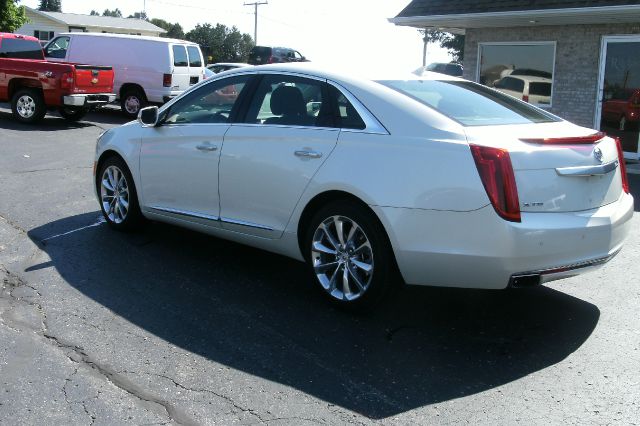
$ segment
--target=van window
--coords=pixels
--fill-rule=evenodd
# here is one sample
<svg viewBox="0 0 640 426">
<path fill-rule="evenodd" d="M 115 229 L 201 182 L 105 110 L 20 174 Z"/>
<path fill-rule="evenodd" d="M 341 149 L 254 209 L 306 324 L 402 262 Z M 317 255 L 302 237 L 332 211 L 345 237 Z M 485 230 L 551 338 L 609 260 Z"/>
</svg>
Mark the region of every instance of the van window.
<svg viewBox="0 0 640 426">
<path fill-rule="evenodd" d="M 34 59 L 43 59 L 42 49 L 38 41 L 15 38 L 5 38 L 0 41 L 0 58 Z"/>
<path fill-rule="evenodd" d="M 187 54 L 186 50 L 184 46 L 176 45 L 175 45 L 171 48 L 173 48 L 174 64 L 175 67 L 187 67 L 188 65 L 188 61 Z"/>
<path fill-rule="evenodd" d="M 69 37 L 63 36 L 55 39 L 49 43 L 46 47 L 45 52 L 45 56 L 58 59 L 65 59 L 66 55 L 69 44 Z"/>
<path fill-rule="evenodd" d="M 192 67 L 202 67 L 202 59 L 201 57 L 199 48 L 195 46 L 189 46 L 187 47 L 189 59 L 189 66 Z"/>
</svg>

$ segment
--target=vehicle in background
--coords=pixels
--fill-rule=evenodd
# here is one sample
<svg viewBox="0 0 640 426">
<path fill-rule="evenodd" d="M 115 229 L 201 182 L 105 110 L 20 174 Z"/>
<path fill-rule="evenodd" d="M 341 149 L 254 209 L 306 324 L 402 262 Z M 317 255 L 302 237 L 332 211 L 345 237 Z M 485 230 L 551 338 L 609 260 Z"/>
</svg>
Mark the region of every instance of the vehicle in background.
<svg viewBox="0 0 640 426">
<path fill-rule="evenodd" d="M 449 63 L 432 63 L 423 68 L 427 71 L 435 72 L 452 76 L 457 77 L 462 77 L 463 73 L 463 65 L 456 63 L 453 62 Z"/>
<path fill-rule="evenodd" d="M 115 73 L 114 89 L 120 102 L 122 110 L 127 116 L 135 118 L 141 108 L 150 103 L 161 104 L 177 96 L 190 87 L 204 79 L 204 64 L 201 51 L 197 44 L 181 40 L 157 37 L 98 33 L 86 33 L 74 32 L 60 34 L 45 46 L 45 56 L 52 61 L 64 61 L 76 63 L 103 64 L 112 66 Z"/>
<path fill-rule="evenodd" d="M 290 48 L 282 47 L 254 46 L 250 53 L 248 63 L 252 65 L 257 65 L 277 63 L 298 62 L 308 62 L 308 60 L 296 50 Z"/>
<path fill-rule="evenodd" d="M 512 74 L 502 78 L 495 83 L 494 88 L 502 92 L 532 104 L 537 105 L 542 105 L 551 106 L 552 81 L 550 78 L 526 75 L 516 75 Z"/>
<path fill-rule="evenodd" d="M 37 38 L 0 32 L 0 101 L 10 101 L 13 115 L 17 120 L 26 123 L 36 122 L 44 117 L 48 109 L 58 109 L 61 115 L 68 120 L 79 120 L 92 108 L 112 102 L 116 98 L 113 92 L 114 74 L 110 66 L 91 66 L 67 63 L 51 62 L 45 60 L 42 48 Z"/>
<path fill-rule="evenodd" d="M 303 64 L 278 64 L 232 70 L 207 80 L 161 108 L 151 107 L 142 110 L 137 122 L 109 130 L 97 140 L 93 183 L 103 216 L 112 229 L 135 230 L 143 218 L 171 223 L 282 254 L 308 263 L 309 276 L 321 293 L 340 307 L 366 310 L 385 298 L 391 288 L 403 281 L 407 284 L 496 289 L 533 286 L 580 274 L 602 265 L 618 253 L 631 229 L 634 209 L 620 143 L 602 133 L 572 124 L 547 112 L 477 83 L 431 72 L 422 77 L 401 74 L 382 80 L 366 80 L 356 75 L 344 75 Z"/>
<path fill-rule="evenodd" d="M 207 65 L 207 68 L 216 74 L 225 71 L 237 68 L 247 67 L 252 65 L 245 63 L 215 63 L 213 64 Z"/>
<path fill-rule="evenodd" d="M 613 92 L 611 97 L 603 102 L 602 111 L 603 120 L 617 124 L 619 130 L 625 130 L 637 128 L 640 118 L 640 89 L 620 89 Z"/>
</svg>

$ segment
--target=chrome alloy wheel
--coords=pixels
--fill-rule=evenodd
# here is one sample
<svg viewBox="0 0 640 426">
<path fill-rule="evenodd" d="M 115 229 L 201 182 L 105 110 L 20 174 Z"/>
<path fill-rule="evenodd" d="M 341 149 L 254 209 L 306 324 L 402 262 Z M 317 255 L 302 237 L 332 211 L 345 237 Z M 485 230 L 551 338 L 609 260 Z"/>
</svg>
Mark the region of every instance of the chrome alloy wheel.
<svg viewBox="0 0 640 426">
<path fill-rule="evenodd" d="M 101 182 L 100 196 L 103 210 L 110 221 L 117 224 L 121 223 L 126 219 L 129 207 L 129 188 L 124 173 L 118 167 L 111 165 L 104 170 Z"/>
<path fill-rule="evenodd" d="M 25 94 L 19 97 L 16 104 L 16 109 L 20 117 L 27 119 L 31 118 L 35 114 L 36 106 L 35 100 L 30 96 Z"/>
<path fill-rule="evenodd" d="M 136 96 L 130 95 L 132 96 L 128 96 L 125 100 L 125 107 L 126 111 L 130 114 L 137 114 L 140 109 L 141 105 L 140 99 Z"/>
<path fill-rule="evenodd" d="M 318 227 L 313 235 L 311 252 L 314 271 L 322 287 L 333 297 L 342 301 L 351 301 L 359 298 L 367 291 L 372 280 L 374 271 L 373 252 L 369 239 L 361 227 L 354 221 L 344 216 L 332 216 L 323 221 Z"/>
</svg>

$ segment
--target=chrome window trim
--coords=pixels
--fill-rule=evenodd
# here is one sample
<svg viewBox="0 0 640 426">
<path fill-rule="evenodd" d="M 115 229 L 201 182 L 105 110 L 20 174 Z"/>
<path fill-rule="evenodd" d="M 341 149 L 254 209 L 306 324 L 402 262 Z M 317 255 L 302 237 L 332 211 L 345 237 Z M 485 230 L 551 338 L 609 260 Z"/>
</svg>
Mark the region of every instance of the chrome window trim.
<svg viewBox="0 0 640 426">
<path fill-rule="evenodd" d="M 325 127 L 307 126 L 297 125 L 275 124 L 270 124 L 248 123 L 231 123 L 231 126 L 236 127 L 244 127 L 242 126 L 251 127 L 258 127 L 262 128 L 266 127 L 275 128 L 287 128 L 291 129 L 312 130 L 322 130 L 327 131 L 340 132 L 342 129 L 334 127 Z"/>
</svg>

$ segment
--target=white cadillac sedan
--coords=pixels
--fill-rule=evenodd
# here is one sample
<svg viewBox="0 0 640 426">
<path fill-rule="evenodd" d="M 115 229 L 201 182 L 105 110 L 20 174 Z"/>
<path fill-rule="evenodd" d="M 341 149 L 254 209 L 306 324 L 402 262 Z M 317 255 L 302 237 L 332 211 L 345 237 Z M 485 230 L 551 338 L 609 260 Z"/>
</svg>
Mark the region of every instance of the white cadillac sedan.
<svg viewBox="0 0 640 426">
<path fill-rule="evenodd" d="M 240 68 L 204 81 L 162 107 L 142 109 L 138 120 L 103 133 L 97 141 L 95 187 L 106 222 L 117 230 L 134 230 L 143 218 L 172 223 L 281 254 L 307 262 L 319 289 L 336 304 L 351 308 L 372 307 L 395 283 L 493 289 L 528 286 L 575 275 L 601 265 L 618 253 L 629 230 L 633 207 L 619 142 L 593 130 L 580 127 L 502 93 L 471 82 L 439 74 L 367 80 L 314 69 L 309 63 Z"/>
</svg>

